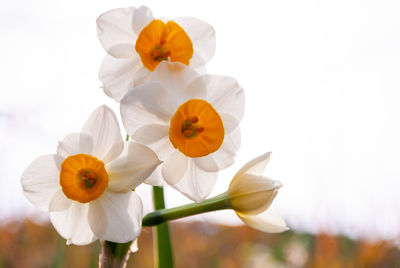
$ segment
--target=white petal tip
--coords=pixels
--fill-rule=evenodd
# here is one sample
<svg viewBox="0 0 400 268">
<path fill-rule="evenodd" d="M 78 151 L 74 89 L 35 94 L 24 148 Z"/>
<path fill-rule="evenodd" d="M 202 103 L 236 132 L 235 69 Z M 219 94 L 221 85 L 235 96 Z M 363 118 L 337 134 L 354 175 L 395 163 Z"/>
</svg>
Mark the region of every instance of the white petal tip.
<svg viewBox="0 0 400 268">
<path fill-rule="evenodd" d="M 280 233 L 285 232 L 290 230 L 290 228 L 286 226 L 282 226 L 280 229 L 275 232 L 270 232 L 273 233 Z"/>
<path fill-rule="evenodd" d="M 275 180 L 274 183 L 274 188 L 278 189 L 284 186 L 283 185 L 280 181 Z"/>
<path fill-rule="evenodd" d="M 264 154 L 261 156 L 265 159 L 269 158 L 272 153 L 273 152 L 268 152 Z"/>
<path fill-rule="evenodd" d="M 130 251 L 133 253 L 137 252 L 139 250 L 138 247 L 137 243 L 137 239 L 133 241 L 130 247 Z"/>
</svg>

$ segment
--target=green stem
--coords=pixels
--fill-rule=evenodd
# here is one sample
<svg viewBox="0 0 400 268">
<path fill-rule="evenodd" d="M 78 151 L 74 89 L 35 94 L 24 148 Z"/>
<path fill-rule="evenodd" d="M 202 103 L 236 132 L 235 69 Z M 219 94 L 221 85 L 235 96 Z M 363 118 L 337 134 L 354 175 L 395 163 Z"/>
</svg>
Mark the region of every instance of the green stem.
<svg viewBox="0 0 400 268">
<path fill-rule="evenodd" d="M 118 243 L 107 241 L 101 241 L 102 247 L 101 246 L 101 251 L 99 263 L 99 267 L 102 268 L 121 268 L 126 266 L 126 263 L 129 257 L 129 249 L 132 242 L 122 243 Z"/>
<path fill-rule="evenodd" d="M 158 254 L 157 267 L 160 268 L 170 268 L 174 267 L 172 249 L 168 224 L 169 223 L 165 222 L 156 226 L 157 256 Z M 164 192 L 162 187 L 157 186 L 153 186 L 153 190 L 154 206 L 155 210 L 160 210 L 165 209 Z"/>
<path fill-rule="evenodd" d="M 193 203 L 173 208 L 167 209 L 163 209 L 157 210 L 148 214 L 143 218 L 142 225 L 145 226 L 152 226 L 162 224 L 168 221 L 190 216 L 207 212 L 231 208 L 228 196 L 226 192 L 217 196 L 210 198 L 198 203 Z"/>
<path fill-rule="evenodd" d="M 56 255 L 53 265 L 54 268 L 58 268 L 62 267 L 65 259 L 66 251 L 66 240 L 60 237 L 57 244 Z"/>
</svg>

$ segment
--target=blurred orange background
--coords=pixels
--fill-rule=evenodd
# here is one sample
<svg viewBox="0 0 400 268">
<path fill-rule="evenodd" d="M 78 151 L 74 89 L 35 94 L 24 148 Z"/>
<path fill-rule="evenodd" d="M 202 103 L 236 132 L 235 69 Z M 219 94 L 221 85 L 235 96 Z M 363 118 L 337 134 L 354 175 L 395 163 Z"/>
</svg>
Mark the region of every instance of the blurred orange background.
<svg viewBox="0 0 400 268">
<path fill-rule="evenodd" d="M 344 236 L 337 236 L 325 234 L 314 235 L 290 231 L 280 234 L 266 234 L 245 226 L 236 227 L 208 224 L 197 222 L 185 223 L 170 223 L 174 254 L 175 266 L 196 268 L 211 267 L 247 268 L 286 267 L 340 268 L 345 267 L 399 267 L 400 261 L 400 251 L 392 241 L 379 241 L 371 242 L 360 240 L 352 240 Z M 98 241 L 88 246 L 67 246 L 64 239 L 59 236 L 50 224 L 38 224 L 27 219 L 23 221 L 12 221 L 0 227 L 0 267 L 97 267 L 100 245 Z M 130 255 L 128 267 L 154 267 L 152 228 L 144 228 L 139 240 L 139 251 Z"/>
</svg>

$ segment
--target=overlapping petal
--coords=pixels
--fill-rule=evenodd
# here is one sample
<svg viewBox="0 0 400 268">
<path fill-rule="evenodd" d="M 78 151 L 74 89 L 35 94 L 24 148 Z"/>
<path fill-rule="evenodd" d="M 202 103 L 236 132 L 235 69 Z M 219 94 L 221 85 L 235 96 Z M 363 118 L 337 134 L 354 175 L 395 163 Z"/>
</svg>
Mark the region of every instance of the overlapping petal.
<svg viewBox="0 0 400 268">
<path fill-rule="evenodd" d="M 190 17 L 180 17 L 174 19 L 185 31 L 188 35 L 192 41 L 194 48 L 194 54 L 190 62 L 190 65 L 195 68 L 202 66 L 210 60 L 214 56 L 216 47 L 216 36 L 214 28 L 209 24 L 203 21 L 196 18 Z"/>
<path fill-rule="evenodd" d="M 72 133 L 68 135 L 59 143 L 59 144 L 57 148 L 57 153 L 60 157 L 65 158 L 71 155 L 80 154 L 91 154 L 93 150 L 93 142 L 92 138 L 88 135 L 83 133 Z"/>
<path fill-rule="evenodd" d="M 238 212 L 242 212 L 248 214 L 258 214 L 263 211 L 269 208 L 277 194 L 279 188 L 283 185 L 278 181 L 272 180 L 268 178 L 261 176 L 257 176 L 250 174 L 243 174 L 243 179 L 234 184 L 230 185 L 228 192 L 231 198 L 231 204 L 234 209 Z"/>
<path fill-rule="evenodd" d="M 289 230 L 284 220 L 272 211 L 271 210 L 267 210 L 257 215 L 250 215 L 246 214 L 238 213 L 237 214 L 242 221 L 253 228 L 257 229 L 264 232 L 273 233 L 278 233 L 283 232 Z"/>
<path fill-rule="evenodd" d="M 159 124 L 148 124 L 150 125 L 145 125 L 134 132 L 133 133 L 132 138 L 133 138 L 138 141 L 145 144 L 150 144 L 155 143 L 167 136 L 168 136 L 169 126 L 166 124 L 163 125 Z"/>
<path fill-rule="evenodd" d="M 232 181 L 233 184 L 242 174 L 246 173 L 258 176 L 262 175 L 264 171 L 266 166 L 268 163 L 270 159 L 271 152 L 268 152 L 252 160 L 247 163 L 236 173 L 235 177 Z"/>
<path fill-rule="evenodd" d="M 50 202 L 49 209 L 48 207 L 49 212 L 64 211 L 70 208 L 73 202 L 71 199 L 67 198 L 61 189 L 59 189 L 53 196 Z"/>
<path fill-rule="evenodd" d="M 124 126 L 130 136 L 133 136 L 136 130 L 144 125 L 159 124 L 167 124 L 170 117 L 170 104 L 163 100 L 168 97 L 168 93 L 160 83 L 156 82 L 148 82 L 130 91 L 129 91 L 121 101 L 120 111 Z"/>
<path fill-rule="evenodd" d="M 145 6 L 141 6 L 135 10 L 132 20 L 132 27 L 136 35 L 140 35 L 139 34 L 145 26 L 151 22 L 154 18 L 152 14 L 152 12 L 149 8 Z"/>
<path fill-rule="evenodd" d="M 24 172 L 21 178 L 21 182 L 24 194 L 28 200 L 38 207 L 42 209 L 47 211 L 49 208 L 50 202 L 56 192 L 60 189 L 59 182 L 59 175 L 60 171 L 55 161 L 62 161 L 59 156 L 55 155 L 45 155 L 39 157 L 32 162 Z"/>
<path fill-rule="evenodd" d="M 67 244 L 84 245 L 94 242 L 97 238 L 90 228 L 88 221 L 88 216 L 89 204 L 87 203 L 84 204 L 74 201 L 71 205 L 68 210 L 55 212 L 50 212 L 50 218 L 53 225 L 59 234 L 67 240 Z"/>
<path fill-rule="evenodd" d="M 123 149 L 124 144 L 122 138 L 117 119 L 114 113 L 111 109 L 104 105 L 94 111 L 89 118 L 83 127 L 82 132 L 88 135 L 92 138 L 93 142 L 93 148 L 92 155 L 100 159 L 105 163 L 107 163 L 115 158 L 120 155 Z"/>
<path fill-rule="evenodd" d="M 109 190 L 113 192 L 126 192 L 131 191 L 143 182 L 154 170 L 161 162 L 153 151 L 146 146 L 136 143 L 130 142 L 127 155 L 114 160 L 107 164 L 106 168 L 109 175 Z"/>
<path fill-rule="evenodd" d="M 240 145 L 240 129 L 236 128 L 234 131 L 225 136 L 224 140 L 219 150 L 213 153 L 203 157 L 193 158 L 197 166 L 202 169 L 209 172 L 216 172 L 220 170 L 224 169 L 228 167 L 234 163 L 234 157 L 236 156 L 235 152 L 239 149 Z"/>
<path fill-rule="evenodd" d="M 162 175 L 162 165 L 159 165 L 153 172 L 144 182 L 146 184 L 156 186 L 166 186 L 167 184 L 164 179 Z"/>
<path fill-rule="evenodd" d="M 162 170 L 162 174 L 166 182 L 171 185 L 175 185 L 177 183 L 183 178 L 186 173 L 188 169 L 189 162 L 189 158 L 184 155 L 179 151 L 175 150 L 166 160 L 163 166 Z"/>
<path fill-rule="evenodd" d="M 230 125 L 229 129 L 234 130 L 239 122 L 242 120 L 244 114 L 245 102 L 245 98 L 243 90 L 236 80 L 230 77 L 224 76 L 209 75 L 205 75 L 204 79 L 207 83 L 207 97 L 210 103 L 222 114 L 228 115 L 236 120 L 236 122 L 234 120 L 230 119 L 229 125 Z M 232 124 L 237 123 L 236 126 Z"/>
<path fill-rule="evenodd" d="M 152 74 L 151 81 L 156 81 L 162 85 L 163 90 L 158 89 L 161 92 L 153 92 L 158 93 L 164 92 L 164 93 L 168 99 L 163 99 L 164 102 L 169 102 L 174 101 L 170 104 L 175 108 L 176 105 L 181 103 L 189 97 L 192 98 L 191 96 L 187 96 L 186 92 L 188 85 L 192 83 L 199 75 L 193 68 L 189 68 L 185 65 L 179 62 L 170 63 L 170 62 L 164 61 L 159 64 L 156 70 Z M 197 83 L 193 83 L 190 88 L 190 92 L 195 91 L 199 89 L 205 91 L 205 84 L 199 84 Z M 175 110 L 173 109 L 169 112 L 174 114 Z M 171 95 L 171 90 L 174 92 Z"/>
<path fill-rule="evenodd" d="M 214 187 L 218 177 L 218 172 L 209 172 L 205 171 L 197 166 L 191 158 L 187 158 L 187 168 L 182 178 L 175 184 L 171 186 L 182 193 L 187 197 L 192 200 L 199 202 L 205 199 L 211 192 Z"/>
<path fill-rule="evenodd" d="M 135 52 L 134 44 L 136 37 L 131 24 L 136 8 L 132 7 L 125 8 L 120 8 L 111 10 L 104 13 L 99 16 L 96 21 L 97 25 L 97 34 L 100 41 L 105 50 L 112 56 L 118 58 L 128 58 L 134 56 Z"/>
<path fill-rule="evenodd" d="M 122 99 L 129 89 L 135 86 L 144 82 L 149 79 L 151 72 L 144 68 L 143 68 L 139 58 L 137 54 L 127 59 L 123 58 L 117 58 L 110 56 L 108 53 L 104 58 L 99 73 L 99 78 L 103 83 L 102 87 L 106 95 L 114 99 L 118 102 Z"/>
<path fill-rule="evenodd" d="M 128 242 L 134 240 L 141 233 L 141 222 L 143 210 L 142 203 L 138 195 L 134 192 L 118 193 L 114 193 L 110 191 L 106 191 L 100 198 L 90 203 L 90 206 L 88 214 L 89 224 L 92 230 L 97 236 L 109 241 L 120 243 Z"/>
</svg>

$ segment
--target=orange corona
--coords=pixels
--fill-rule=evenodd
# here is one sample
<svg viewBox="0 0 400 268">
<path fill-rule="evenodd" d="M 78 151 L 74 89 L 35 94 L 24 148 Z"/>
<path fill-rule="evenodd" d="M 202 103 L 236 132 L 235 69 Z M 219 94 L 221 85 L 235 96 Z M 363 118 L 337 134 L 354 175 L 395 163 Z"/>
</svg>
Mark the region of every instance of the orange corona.
<svg viewBox="0 0 400 268">
<path fill-rule="evenodd" d="M 180 106 L 175 113 L 170 122 L 169 134 L 169 138 L 174 147 L 184 154 L 189 157 L 200 157 L 205 156 L 218 150 L 220 147 L 224 139 L 224 126 L 221 118 L 217 112 L 210 103 L 200 99 L 191 99 Z"/>
<path fill-rule="evenodd" d="M 180 62 L 189 66 L 189 62 L 193 55 L 193 47 L 192 42 L 184 30 L 176 23 L 172 21 L 165 23 L 160 20 L 153 20 L 145 27 L 143 29 L 138 36 L 135 46 L 136 51 L 140 56 L 145 67 L 151 71 L 154 71 L 160 62 L 164 60 L 169 60 L 173 62 Z"/>
<path fill-rule="evenodd" d="M 65 195 L 71 199 L 83 203 L 87 203 L 100 197 L 107 187 L 109 178 L 104 166 L 104 163 L 91 155 L 80 154 L 70 156 L 64 160 L 61 166 L 60 177 L 60 184 Z"/>
</svg>

